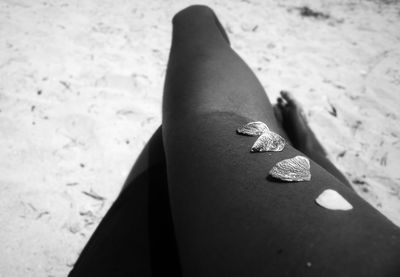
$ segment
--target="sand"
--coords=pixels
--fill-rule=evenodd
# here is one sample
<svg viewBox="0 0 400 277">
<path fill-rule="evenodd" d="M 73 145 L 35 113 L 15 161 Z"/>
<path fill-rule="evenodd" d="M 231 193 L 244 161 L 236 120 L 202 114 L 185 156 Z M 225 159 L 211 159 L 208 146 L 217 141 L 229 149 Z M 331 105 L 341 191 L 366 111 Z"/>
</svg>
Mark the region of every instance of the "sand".
<svg viewBox="0 0 400 277">
<path fill-rule="evenodd" d="M 215 10 L 231 39 L 233 47 L 254 70 L 273 103 L 281 89 L 293 92 L 304 106 L 311 126 L 325 147 L 332 161 L 344 172 L 360 195 L 400 227 L 400 111 L 397 107 L 400 103 L 400 4 L 374 1 L 269 1 L 262 0 L 224 1 L 139 1 L 127 0 L 55 1 L 1 0 L 0 5 L 0 201 L 0 235 L 1 253 L 0 276 L 65 276 L 99 222 L 115 199 L 135 160 L 148 139 L 161 122 L 161 104 L 163 84 L 171 37 L 171 18 L 179 10 L 193 3 L 207 4 Z M 305 5 L 328 16 L 312 17 L 301 16 L 298 8 Z"/>
</svg>

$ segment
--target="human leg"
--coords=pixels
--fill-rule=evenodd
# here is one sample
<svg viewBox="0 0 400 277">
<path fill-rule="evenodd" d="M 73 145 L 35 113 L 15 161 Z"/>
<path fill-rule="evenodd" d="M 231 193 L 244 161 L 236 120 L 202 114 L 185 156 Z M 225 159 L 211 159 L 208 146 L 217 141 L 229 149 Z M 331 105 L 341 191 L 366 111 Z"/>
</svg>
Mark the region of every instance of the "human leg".
<svg viewBox="0 0 400 277">
<path fill-rule="evenodd" d="M 312 181 L 297 183 L 278 183 L 266 177 L 273 165 L 281 160 L 303 154 L 288 144 L 282 152 L 272 153 L 250 153 L 250 148 L 255 139 L 236 135 L 236 128 L 251 121 L 264 121 L 274 132 L 286 136 L 275 119 L 272 107 L 262 87 L 250 69 L 230 47 L 215 22 L 215 15 L 209 8 L 202 6 L 192 6 L 178 13 L 174 19 L 173 39 L 166 80 L 163 104 L 163 142 L 165 146 L 171 206 L 180 259 L 184 276 L 272 276 L 278 275 L 345 276 L 359 276 L 396 275 L 399 270 L 396 258 L 400 253 L 400 236 L 398 228 L 334 177 L 311 160 Z M 313 200 L 326 188 L 335 189 L 352 204 L 354 209 L 346 212 L 326 210 L 316 205 Z"/>
<path fill-rule="evenodd" d="M 126 182 L 123 190 L 103 219 L 82 252 L 69 276 L 165 276 L 165 274 L 173 276 L 180 276 L 180 269 L 176 249 L 174 234 L 170 212 L 164 152 L 162 142 L 161 128 L 159 128 L 144 149 L 135 164 Z"/>
</svg>

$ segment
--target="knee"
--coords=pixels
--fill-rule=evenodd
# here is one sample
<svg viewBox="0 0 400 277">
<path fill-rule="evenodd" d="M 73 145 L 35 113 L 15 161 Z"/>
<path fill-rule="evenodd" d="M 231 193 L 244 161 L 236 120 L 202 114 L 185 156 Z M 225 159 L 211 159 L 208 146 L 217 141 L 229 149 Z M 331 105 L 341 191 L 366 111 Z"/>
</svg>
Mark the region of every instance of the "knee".
<svg viewBox="0 0 400 277">
<path fill-rule="evenodd" d="M 172 20 L 173 24 L 178 24 L 176 23 L 184 22 L 193 21 L 200 18 L 213 18 L 214 14 L 213 10 L 209 7 L 204 5 L 192 5 L 180 11 L 176 14 L 175 15 Z"/>
</svg>

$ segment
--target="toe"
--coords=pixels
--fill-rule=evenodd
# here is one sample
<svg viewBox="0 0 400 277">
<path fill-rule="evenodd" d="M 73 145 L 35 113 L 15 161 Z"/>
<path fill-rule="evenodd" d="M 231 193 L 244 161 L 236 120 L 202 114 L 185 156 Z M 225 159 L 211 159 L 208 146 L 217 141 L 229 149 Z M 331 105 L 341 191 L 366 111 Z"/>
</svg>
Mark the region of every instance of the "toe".
<svg viewBox="0 0 400 277">
<path fill-rule="evenodd" d="M 283 117 L 281 107 L 279 104 L 279 102 L 278 100 L 278 104 L 277 104 L 273 106 L 274 114 L 277 120 L 281 125 L 283 121 Z"/>
<path fill-rule="evenodd" d="M 289 103 L 290 104 L 295 102 L 295 100 L 292 94 L 293 93 L 288 92 L 290 91 L 284 91 L 283 89 L 280 93 L 283 99 Z"/>
<path fill-rule="evenodd" d="M 299 110 L 303 109 L 301 105 L 293 95 L 291 92 L 285 91 L 281 91 L 280 93 L 283 99 L 287 102 L 289 108 L 290 107 Z"/>
</svg>

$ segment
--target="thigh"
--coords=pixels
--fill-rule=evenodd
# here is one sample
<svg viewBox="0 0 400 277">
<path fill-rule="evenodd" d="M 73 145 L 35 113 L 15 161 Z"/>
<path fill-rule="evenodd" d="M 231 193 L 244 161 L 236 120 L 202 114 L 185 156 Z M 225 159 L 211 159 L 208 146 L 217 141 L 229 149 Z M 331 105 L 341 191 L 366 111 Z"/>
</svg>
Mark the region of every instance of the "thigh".
<svg viewBox="0 0 400 277">
<path fill-rule="evenodd" d="M 173 141 L 168 144 L 168 180 L 171 193 L 172 209 L 184 276 L 248 276 L 285 275 L 292 276 L 308 274 L 314 276 L 376 276 L 380 275 L 397 276 L 399 269 L 397 258 L 400 253 L 400 242 L 399 229 L 390 222 L 361 198 L 318 165 L 311 161 L 312 180 L 308 182 L 292 183 L 277 182 L 268 178 L 268 173 L 272 166 L 281 160 L 303 154 L 288 146 L 280 153 L 250 153 L 249 149 L 254 141 L 253 138 L 238 136 L 235 132 L 236 128 L 250 120 L 237 115 L 212 113 L 188 122 L 184 130 L 176 130 Z M 324 189 L 333 189 L 337 191 L 354 206 L 352 211 L 333 211 L 317 206 L 314 201 Z"/>
</svg>

